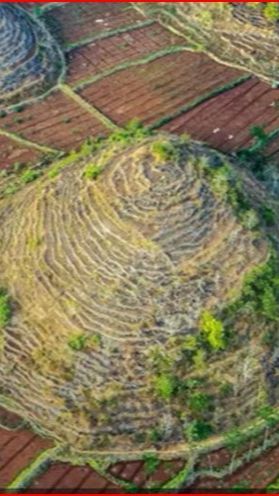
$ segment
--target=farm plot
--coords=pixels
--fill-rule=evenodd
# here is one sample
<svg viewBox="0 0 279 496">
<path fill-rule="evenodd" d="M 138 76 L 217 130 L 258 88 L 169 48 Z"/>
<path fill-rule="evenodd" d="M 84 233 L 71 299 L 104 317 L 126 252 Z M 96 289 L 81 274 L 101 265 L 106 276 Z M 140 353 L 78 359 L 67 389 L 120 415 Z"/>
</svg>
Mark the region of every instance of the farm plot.
<svg viewBox="0 0 279 496">
<path fill-rule="evenodd" d="M 87 43 L 90 38 L 91 40 L 101 34 L 102 36 L 116 30 L 125 29 L 129 26 L 146 21 L 144 17 L 133 9 L 126 3 L 120 3 L 111 2 L 99 4 L 94 3 L 94 5 L 75 2 L 76 3 L 64 5 L 45 13 L 44 18 L 52 32 L 66 47 Z"/>
<path fill-rule="evenodd" d="M 87 101 L 96 106 L 118 124 L 123 125 L 132 119 L 136 117 L 146 124 L 152 124 L 178 110 L 195 99 L 209 94 L 217 88 L 222 88 L 241 77 L 241 73 L 237 70 L 223 67 L 209 60 L 206 56 L 183 51 L 183 53 L 173 53 L 139 66 L 117 72 L 109 77 L 98 81 L 81 89 L 80 93 Z"/>
<path fill-rule="evenodd" d="M 278 474 L 278 469 L 279 447 L 275 447 L 259 458 L 236 471 L 231 475 L 221 479 L 207 477 L 195 482 L 191 488 L 196 490 L 201 489 L 228 489 L 237 488 L 247 489 L 251 488 L 255 489 L 263 490 L 274 481 Z"/>
<path fill-rule="evenodd" d="M 74 467 L 66 463 L 57 462 L 51 464 L 51 466 L 41 475 L 34 480 L 28 490 L 43 490 L 51 493 L 60 490 L 65 490 L 69 489 L 73 492 L 84 491 L 87 489 L 102 490 L 103 492 L 107 492 L 115 490 L 119 493 L 121 489 L 89 467 L 90 466 Z"/>
<path fill-rule="evenodd" d="M 1 452 L 0 459 L 0 488 L 4 488 L 6 486 L 14 479 L 16 475 L 33 461 L 42 452 L 51 447 L 51 443 L 47 440 L 35 435 L 31 432 L 23 429 L 15 431 L 9 431 L 4 429 L 0 429 L 0 448 Z"/>
<path fill-rule="evenodd" d="M 83 141 L 89 136 L 105 135 L 107 131 L 102 124 L 88 112 L 82 108 L 75 102 L 61 92 L 57 91 L 44 100 L 24 108 L 20 113 L 9 114 L 0 120 L 1 129 L 18 134 L 25 139 L 61 151 L 67 151 L 77 147 Z M 5 152 L 5 142 L 2 146 L 0 141 L 0 153 Z"/>
<path fill-rule="evenodd" d="M 190 132 L 194 138 L 210 143 L 210 145 L 225 151 L 239 150 L 240 148 L 247 147 L 251 142 L 251 136 L 250 131 L 253 126 L 263 126 L 267 132 L 277 129 L 279 125 L 279 114 L 278 110 L 279 96 L 279 90 L 270 88 L 267 84 L 260 82 L 255 78 L 251 78 L 247 82 L 200 105 L 194 109 L 178 117 L 164 127 L 166 130 L 177 133 Z M 278 140 L 274 146 L 273 153 L 279 148 Z"/>
<path fill-rule="evenodd" d="M 180 39 L 164 30 L 159 24 L 155 23 L 151 25 L 137 28 L 129 32 L 117 34 L 112 37 L 94 41 L 89 44 L 73 50 L 68 54 L 68 62 L 67 83 L 71 85 L 75 84 L 120 64 L 126 62 L 148 55 L 148 54 L 170 46 L 179 44 Z"/>
<path fill-rule="evenodd" d="M 161 485 L 167 482 L 173 478 L 177 472 L 181 470 L 186 463 L 182 460 L 176 459 L 178 460 L 161 461 L 153 462 L 154 466 L 152 467 L 147 458 L 146 461 L 135 461 L 118 463 L 109 468 L 109 472 L 114 476 L 121 481 L 132 483 L 138 488 L 149 487 L 156 487 L 156 485 Z"/>
<path fill-rule="evenodd" d="M 0 168 L 6 169 L 13 166 L 17 164 L 26 164 L 36 162 L 40 157 L 40 153 L 34 149 L 15 143 L 15 141 L 0 134 Z"/>
</svg>

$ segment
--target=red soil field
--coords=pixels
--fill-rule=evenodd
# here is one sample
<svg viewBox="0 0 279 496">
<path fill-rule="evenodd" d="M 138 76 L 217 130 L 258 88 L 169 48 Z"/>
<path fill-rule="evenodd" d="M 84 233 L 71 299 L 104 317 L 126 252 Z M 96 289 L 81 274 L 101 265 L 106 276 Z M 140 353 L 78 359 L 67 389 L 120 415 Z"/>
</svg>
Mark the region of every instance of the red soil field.
<svg viewBox="0 0 279 496">
<path fill-rule="evenodd" d="M 118 478 L 127 482 L 132 482 L 138 487 L 145 487 L 148 483 L 148 486 L 151 485 L 161 484 L 166 482 L 172 478 L 179 471 L 183 468 L 185 462 L 181 460 L 175 460 L 169 461 L 161 462 L 153 473 L 149 474 L 145 467 L 144 462 L 140 461 L 128 462 L 117 463 L 110 468 L 110 473 Z"/>
<path fill-rule="evenodd" d="M 14 140 L 0 135 L 0 168 L 6 169 L 13 166 L 18 163 L 22 163 L 24 164 L 36 162 L 40 158 L 40 153 L 28 147 L 23 147 L 22 145 L 16 144 Z"/>
<path fill-rule="evenodd" d="M 278 112 L 279 94 L 279 90 L 274 89 L 252 77 L 250 80 L 231 90 L 217 96 L 175 119 L 164 127 L 166 130 L 177 133 L 190 132 L 193 138 L 208 142 L 210 145 L 225 151 L 239 150 L 240 148 L 247 147 L 251 141 L 250 129 L 254 126 L 259 126 L 263 125 L 266 131 L 270 132 L 279 126 L 279 116 Z"/>
<path fill-rule="evenodd" d="M 74 49 L 68 54 L 68 68 L 67 83 L 71 85 L 93 76 L 118 64 L 145 56 L 151 53 L 172 45 L 179 44 L 180 39 L 164 30 L 160 25 L 154 23 L 151 26 L 141 27 L 128 32 L 92 42 L 80 48 Z"/>
<path fill-rule="evenodd" d="M 52 446 L 51 443 L 47 440 L 35 435 L 30 431 L 22 429 L 15 431 L 11 431 L 0 429 L 0 488 L 4 487 L 13 480 L 16 475 L 27 466 L 43 451 Z"/>
<path fill-rule="evenodd" d="M 242 486 L 245 482 L 245 487 L 254 489 L 263 490 L 275 480 L 278 474 L 279 446 L 270 450 L 254 461 L 246 465 L 232 474 L 220 480 L 208 477 L 207 478 L 203 478 L 195 482 L 190 488 L 199 490 L 208 489 L 230 489 L 237 485 Z"/>
<path fill-rule="evenodd" d="M 101 490 L 108 489 L 114 489 L 118 488 L 115 486 L 88 466 L 78 467 L 73 467 L 66 463 L 57 463 L 52 464 L 43 474 L 34 480 L 32 484 L 29 488 L 31 490 L 43 490 L 49 493 L 55 492 L 57 490 L 69 490 L 73 492 L 92 488 Z"/>
<path fill-rule="evenodd" d="M 39 101 L 30 106 L 26 106 L 20 113 L 10 114 L 1 119 L 1 127 L 6 130 L 18 133 L 23 137 L 36 143 L 60 150 L 67 151 L 74 149 L 89 136 L 107 135 L 107 131 L 102 124 L 70 98 L 64 95 L 60 90 L 48 96 L 45 100 Z M 1 141 L 0 143 L 0 153 L 2 152 Z"/>
<path fill-rule="evenodd" d="M 52 30 L 57 32 L 59 39 L 62 39 L 65 44 L 77 43 L 89 38 L 93 38 L 101 33 L 105 33 L 109 31 L 129 26 L 138 22 L 142 22 L 145 18 L 126 4 L 120 3 L 110 2 L 102 4 L 94 3 L 93 9 L 91 4 L 76 2 L 55 8 L 55 24 L 52 25 Z"/>
<path fill-rule="evenodd" d="M 146 124 L 150 124 L 176 110 L 200 96 L 211 91 L 217 87 L 222 86 L 240 77 L 240 72 L 234 69 L 224 67 L 213 62 L 204 55 L 185 52 L 168 55 L 142 66 L 124 70 L 89 86 L 81 91 L 81 96 L 94 105 L 120 125 L 124 124 L 136 117 Z"/>
</svg>

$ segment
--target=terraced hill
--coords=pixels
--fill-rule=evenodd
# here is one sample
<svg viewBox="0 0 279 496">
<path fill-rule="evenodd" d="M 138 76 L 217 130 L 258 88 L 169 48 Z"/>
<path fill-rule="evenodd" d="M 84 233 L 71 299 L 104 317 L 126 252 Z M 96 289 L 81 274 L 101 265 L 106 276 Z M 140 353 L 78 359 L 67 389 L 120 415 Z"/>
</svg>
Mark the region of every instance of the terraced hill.
<svg viewBox="0 0 279 496">
<path fill-rule="evenodd" d="M 42 86 L 34 84 L 34 97 L 27 91 L 7 99 L 9 112 L 0 112 L 0 222 L 5 226 L 5 274 L 0 277 L 0 489 L 52 491 L 61 489 L 114 491 L 119 484 L 129 492 L 138 488 L 177 490 L 179 488 L 266 489 L 278 476 L 278 345 L 277 315 L 279 299 L 276 253 L 278 250 L 278 90 L 226 63 L 227 67 L 199 52 L 202 47 L 187 42 L 149 17 L 147 19 L 129 3 L 51 3 L 22 5 L 37 34 L 39 25 L 59 42 L 67 63 L 65 73 Z M 187 156 L 202 153 L 207 159 L 194 161 L 191 192 L 200 179 L 204 187 L 188 195 L 183 205 L 195 200 L 193 227 L 187 225 L 183 250 L 195 260 L 180 273 L 179 257 L 174 261 L 174 276 L 161 263 L 162 273 L 150 276 L 147 284 L 146 264 L 156 256 L 149 253 L 154 245 L 152 230 L 146 232 L 136 214 L 126 229 L 126 208 L 137 208 L 119 201 L 116 219 L 107 208 L 117 201 L 102 198 L 107 197 L 109 170 L 119 157 L 134 162 L 134 152 L 144 146 L 154 162 L 172 156 L 165 166 L 175 163 L 172 143 L 187 150 Z M 183 139 L 179 141 L 166 135 L 148 137 L 144 131 L 146 143 L 129 139 L 129 146 L 110 149 L 116 138 L 127 144 L 127 135 L 120 130 L 135 116 L 150 127 L 192 137 L 226 153 L 256 158 L 255 163 L 240 162 Z M 261 27 L 261 34 L 277 27 L 261 10 L 278 3 L 232 5 L 238 27 L 250 24 Z M 170 260 L 169 239 L 183 233 L 183 210 L 178 200 L 169 210 L 179 222 L 172 232 L 169 230 L 171 215 L 160 218 L 163 239 L 166 232 L 163 260 Z M 122 303 L 126 338 L 114 337 L 114 294 L 118 312 Z M 121 251 L 121 261 L 128 259 L 126 245 L 135 252 L 129 271 L 123 263 L 116 279 L 115 250 Z M 130 237 L 125 239 L 125 252 L 119 242 L 111 241 L 112 225 L 118 222 L 119 233 L 123 224 Z M 105 141 L 91 142 L 92 137 L 105 136 L 117 128 L 121 132 L 109 140 L 109 157 L 97 158 L 105 152 Z M 189 312 L 190 300 L 181 301 L 180 286 L 199 296 Z M 166 305 L 166 289 L 156 291 L 157 282 L 169 283 L 173 300 Z M 50 228 L 59 218 L 59 227 L 65 223 L 67 240 L 74 229 L 73 243 L 64 246 L 65 230 Z M 243 275 L 238 258 L 242 257 L 240 248 L 231 254 L 231 245 L 238 247 L 238 239 L 244 251 L 243 263 L 248 263 Z M 142 270 L 134 260 L 140 249 L 146 253 L 147 261 Z M 121 276 L 128 286 L 109 286 L 108 277 L 119 280 Z M 234 235 L 225 239 L 221 231 L 231 222 Z M 143 326 L 136 321 L 139 304 L 148 300 L 150 305 L 141 306 Z M 129 284 L 140 285 L 133 300 L 128 293 Z M 78 195 L 70 201 L 69 177 L 74 178 L 73 190 Z M 176 336 L 165 337 L 167 324 L 174 326 Z M 16 243 L 16 235 L 29 230 L 30 235 L 22 236 L 23 245 Z M 220 263 L 209 246 L 219 245 Z M 221 267 L 223 262 L 229 268 L 230 285 Z M 142 175 L 138 174 L 133 191 L 137 195 Z M 145 244 L 136 247 L 130 230 Z M 94 329 L 90 323 L 98 317 L 101 330 Z M 102 232 L 96 224 L 95 206 L 102 224 Z M 161 201 L 162 213 L 173 197 Z M 92 251 L 96 227 L 99 245 Z M 64 200 L 63 219 L 59 216 L 61 198 Z M 220 213 L 213 222 L 211 206 Z M 64 286 L 59 279 L 69 267 Z M 77 183 L 77 170 L 80 167 L 80 190 Z M 153 321 L 152 306 L 159 309 Z M 237 271 L 244 276 L 237 285 Z M 104 338 L 104 324 L 111 334 Z M 90 389 L 91 371 L 95 388 Z M 153 323 L 159 314 L 158 330 Z M 136 282 L 127 278 L 134 272 Z M 180 318 L 183 328 L 176 332 Z M 208 263 L 200 263 L 205 253 Z M 86 285 L 80 284 L 86 273 Z M 72 210 L 78 222 L 69 215 Z"/>
<path fill-rule="evenodd" d="M 11 104 L 26 100 L 45 92 L 57 81 L 63 70 L 63 62 L 61 53 L 56 43 L 43 25 L 33 18 L 27 11 L 16 5 L 0 3 L 0 108 L 5 108 Z"/>
<path fill-rule="evenodd" d="M 175 6 L 169 2 L 155 3 L 137 3 L 136 8 L 143 12 L 149 17 L 159 19 L 161 23 L 175 33 L 184 36 L 190 49 L 207 52 L 214 59 L 229 65 L 247 70 L 268 82 L 276 85 L 278 81 L 279 56 L 276 48 L 279 40 L 278 22 L 279 18 L 279 10 L 277 2 L 230 3 L 226 2 L 206 3 L 202 2 L 194 3 L 177 2 Z"/>
<path fill-rule="evenodd" d="M 189 443 L 255 420 L 257 410 L 267 398 L 275 405 L 278 398 L 270 384 L 271 358 L 261 339 L 267 327 L 263 319 L 261 325 L 247 302 L 234 308 L 233 314 L 226 310 L 232 298 L 238 301 L 245 276 L 259 265 L 268 263 L 270 249 L 265 233 L 259 227 L 254 210 L 243 198 L 244 190 L 226 157 L 198 143 L 165 134 L 147 137 L 141 129 L 133 139 L 119 131 L 106 142 L 96 142 L 93 147 L 98 149 L 88 158 L 79 157 L 62 169 L 63 162 L 55 165 L 41 178 L 0 202 L 0 218 L 2 233 L 0 245 L 1 285 L 10 301 L 12 316 L 2 330 L 2 350 L 0 358 L 0 386 L 8 403 L 42 432 L 76 451 L 125 453 L 151 448 L 176 456 L 187 449 Z M 253 195 L 258 186 L 252 182 Z"/>
</svg>

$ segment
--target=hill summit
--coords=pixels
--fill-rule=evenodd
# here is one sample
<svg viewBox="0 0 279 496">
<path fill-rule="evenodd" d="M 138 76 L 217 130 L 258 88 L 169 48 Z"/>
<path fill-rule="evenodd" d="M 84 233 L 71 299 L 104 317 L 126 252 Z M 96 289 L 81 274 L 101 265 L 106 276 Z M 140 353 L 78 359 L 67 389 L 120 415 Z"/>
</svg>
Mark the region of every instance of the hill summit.
<svg viewBox="0 0 279 496">
<path fill-rule="evenodd" d="M 279 295 L 272 251 L 259 215 L 249 202 L 247 190 L 256 191 L 257 186 L 250 177 L 248 188 L 227 157 L 187 138 L 161 134 L 133 139 L 123 145 L 121 135 L 96 144 L 95 151 L 87 157 L 76 155 L 66 163 L 55 164 L 47 173 L 0 202 L 1 237 L 0 246 L 0 284 L 2 288 L 2 312 L 9 300 L 10 310 L 2 321 L 2 344 L 0 354 L 0 383 L 2 395 L 12 407 L 44 433 L 78 450 L 101 450 L 110 451 L 154 447 L 162 451 L 213 435 L 255 419 L 257 409 L 266 401 L 276 404 L 277 396 L 271 362 L 272 354 L 262 338 L 272 328 L 272 305 Z M 263 302 L 259 287 L 263 281 L 269 292 Z"/>
</svg>

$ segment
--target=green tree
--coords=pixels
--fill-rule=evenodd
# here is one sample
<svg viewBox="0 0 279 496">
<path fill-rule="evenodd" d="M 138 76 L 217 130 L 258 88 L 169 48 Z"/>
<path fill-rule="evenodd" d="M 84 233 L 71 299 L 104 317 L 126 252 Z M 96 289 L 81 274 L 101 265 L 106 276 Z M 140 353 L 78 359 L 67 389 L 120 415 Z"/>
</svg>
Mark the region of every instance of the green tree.
<svg viewBox="0 0 279 496">
<path fill-rule="evenodd" d="M 212 427 L 209 423 L 202 420 L 194 420 L 188 425 L 184 431 L 185 435 L 189 442 L 194 441 L 199 441 L 207 438 L 213 433 L 213 429 Z"/>
<path fill-rule="evenodd" d="M 202 313 L 200 321 L 200 329 L 204 337 L 212 349 L 216 351 L 224 348 L 224 330 L 222 322 L 214 317 L 210 312 L 206 310 Z"/>
<path fill-rule="evenodd" d="M 175 389 L 175 384 L 173 379 L 170 375 L 163 374 L 156 377 L 155 376 L 154 382 L 154 386 L 156 394 L 160 397 L 165 400 L 169 400 L 173 394 Z"/>
</svg>

